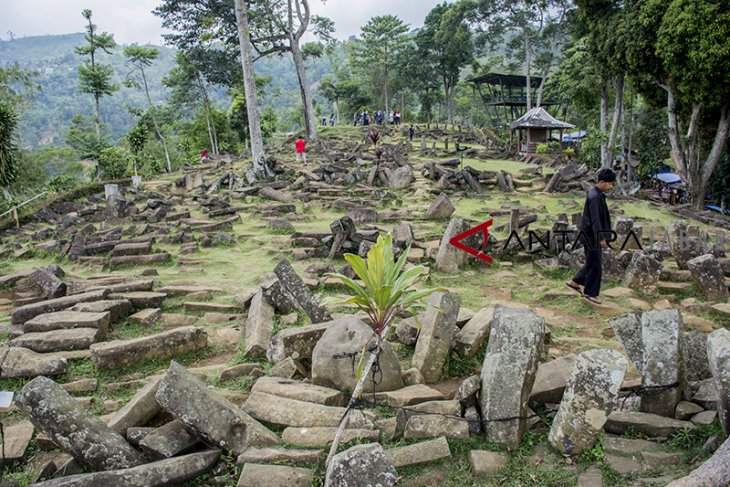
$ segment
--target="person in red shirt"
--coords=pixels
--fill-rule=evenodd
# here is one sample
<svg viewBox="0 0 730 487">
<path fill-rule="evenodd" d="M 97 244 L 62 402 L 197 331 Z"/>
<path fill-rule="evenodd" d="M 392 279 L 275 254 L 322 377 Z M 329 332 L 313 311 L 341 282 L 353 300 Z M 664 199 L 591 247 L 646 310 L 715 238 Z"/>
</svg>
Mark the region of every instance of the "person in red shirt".
<svg viewBox="0 0 730 487">
<path fill-rule="evenodd" d="M 206 148 L 204 148 L 201 152 L 200 156 L 200 160 L 202 161 L 207 158 L 208 153 Z"/>
<path fill-rule="evenodd" d="M 306 151 L 306 145 L 304 139 L 300 135 L 295 142 L 296 154 L 296 161 L 303 161 L 306 166 L 307 163 L 306 154 L 305 149 Z"/>
</svg>

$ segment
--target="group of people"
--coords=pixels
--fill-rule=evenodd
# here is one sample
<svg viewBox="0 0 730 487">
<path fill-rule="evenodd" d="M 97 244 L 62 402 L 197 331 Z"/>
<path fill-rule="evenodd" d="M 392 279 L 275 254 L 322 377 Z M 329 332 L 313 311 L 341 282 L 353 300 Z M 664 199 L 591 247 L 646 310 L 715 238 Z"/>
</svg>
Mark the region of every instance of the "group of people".
<svg viewBox="0 0 730 487">
<path fill-rule="evenodd" d="M 378 125 L 383 125 L 387 124 L 392 125 L 401 125 L 401 114 L 400 110 L 396 110 L 388 112 L 384 110 L 376 110 L 371 114 L 366 110 L 361 112 L 355 112 L 353 115 L 354 126 L 361 125 L 365 126 L 373 124 Z"/>
<path fill-rule="evenodd" d="M 334 127 L 335 123 L 335 114 L 331 113 L 329 117 L 329 125 Z M 323 126 L 327 126 L 327 120 L 326 116 L 323 115 L 321 121 L 321 125 Z"/>
</svg>

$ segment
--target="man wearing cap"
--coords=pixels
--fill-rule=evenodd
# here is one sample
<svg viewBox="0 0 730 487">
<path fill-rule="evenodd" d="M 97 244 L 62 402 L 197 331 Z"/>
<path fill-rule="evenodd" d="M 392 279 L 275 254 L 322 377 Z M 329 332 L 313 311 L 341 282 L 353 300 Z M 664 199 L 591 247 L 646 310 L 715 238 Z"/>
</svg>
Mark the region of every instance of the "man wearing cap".
<svg viewBox="0 0 730 487">
<path fill-rule="evenodd" d="M 611 169 L 605 168 L 598 172 L 596 185 L 588 191 L 584 207 L 581 224 L 580 234 L 585 253 L 585 263 L 572 279 L 565 283 L 568 287 L 582 293 L 585 299 L 594 304 L 601 304 L 598 298 L 600 291 L 602 272 L 602 250 L 608 248 L 608 243 L 613 239 L 610 216 L 606 200 L 605 194 L 611 191 L 616 175 Z"/>
</svg>

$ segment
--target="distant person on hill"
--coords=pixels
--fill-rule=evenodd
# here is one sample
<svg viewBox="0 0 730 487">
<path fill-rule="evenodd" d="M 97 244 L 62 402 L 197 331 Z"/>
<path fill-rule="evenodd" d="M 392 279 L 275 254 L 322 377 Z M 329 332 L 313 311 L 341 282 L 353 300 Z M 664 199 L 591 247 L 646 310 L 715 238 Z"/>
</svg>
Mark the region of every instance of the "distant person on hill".
<svg viewBox="0 0 730 487">
<path fill-rule="evenodd" d="M 334 126 L 335 118 L 335 114 L 333 113 L 331 113 L 329 120 L 330 126 Z"/>
<path fill-rule="evenodd" d="M 301 134 L 297 139 L 295 143 L 296 155 L 296 160 L 299 162 L 303 161 L 305 165 L 307 164 L 306 153 L 306 144 Z"/>
<path fill-rule="evenodd" d="M 409 130 L 409 141 L 412 141 L 414 134 L 414 129 L 413 125 L 410 125 Z"/>
<path fill-rule="evenodd" d="M 589 190 L 585 202 L 582 216 L 580 233 L 581 241 L 584 246 L 585 256 L 585 263 L 572 280 L 565 283 L 568 287 L 582 293 L 585 299 L 594 304 L 601 304 L 598 298 L 601 286 L 602 270 L 602 250 L 608 248 L 608 244 L 613 238 L 611 231 L 611 221 L 608 207 L 606 201 L 605 193 L 610 192 L 616 179 L 616 173 L 607 167 L 599 171 L 597 177 L 597 184 Z M 585 286 L 581 292 L 580 286 Z"/>
<path fill-rule="evenodd" d="M 203 160 L 207 159 L 208 153 L 206 148 L 203 148 L 200 155 L 200 161 L 205 161 Z"/>
</svg>

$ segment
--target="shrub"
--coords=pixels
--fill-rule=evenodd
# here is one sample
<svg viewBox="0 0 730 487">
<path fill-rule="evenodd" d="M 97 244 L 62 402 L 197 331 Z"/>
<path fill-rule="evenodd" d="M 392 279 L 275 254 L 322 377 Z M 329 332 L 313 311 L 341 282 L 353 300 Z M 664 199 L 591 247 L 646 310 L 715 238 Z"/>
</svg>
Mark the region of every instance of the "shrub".
<svg viewBox="0 0 730 487">
<path fill-rule="evenodd" d="M 540 154 L 548 153 L 549 151 L 549 149 L 548 144 L 542 143 L 537 145 L 536 150 L 537 153 Z"/>
</svg>

